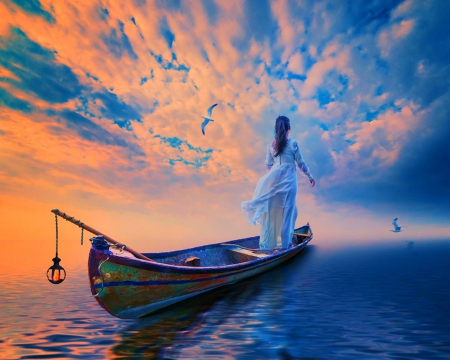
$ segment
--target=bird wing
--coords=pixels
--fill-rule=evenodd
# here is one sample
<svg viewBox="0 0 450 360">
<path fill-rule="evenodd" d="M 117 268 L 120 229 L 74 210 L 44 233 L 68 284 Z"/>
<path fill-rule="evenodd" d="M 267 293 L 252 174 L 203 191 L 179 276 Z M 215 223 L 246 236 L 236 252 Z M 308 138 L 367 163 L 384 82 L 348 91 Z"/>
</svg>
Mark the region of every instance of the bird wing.
<svg viewBox="0 0 450 360">
<path fill-rule="evenodd" d="M 205 119 L 201 125 L 201 127 L 203 135 L 205 135 L 205 131 L 204 130 L 206 125 L 208 124 L 209 120 L 207 119 Z"/>
<path fill-rule="evenodd" d="M 207 113 L 210 118 L 212 116 L 212 112 L 213 108 L 217 106 L 219 104 L 215 103 L 217 104 L 214 104 L 208 108 Z"/>
</svg>

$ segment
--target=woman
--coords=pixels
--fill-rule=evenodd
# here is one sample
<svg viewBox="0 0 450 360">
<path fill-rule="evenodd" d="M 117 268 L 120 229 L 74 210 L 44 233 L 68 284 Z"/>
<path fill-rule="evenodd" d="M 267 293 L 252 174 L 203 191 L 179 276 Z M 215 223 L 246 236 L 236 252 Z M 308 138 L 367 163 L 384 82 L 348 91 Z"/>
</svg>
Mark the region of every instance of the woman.
<svg viewBox="0 0 450 360">
<path fill-rule="evenodd" d="M 311 184 L 315 187 L 315 181 L 303 159 L 297 141 L 289 139 L 290 129 L 290 120 L 285 116 L 280 116 L 276 119 L 275 128 L 275 141 L 267 147 L 266 166 L 267 173 L 258 181 L 252 200 L 242 202 L 242 209 L 249 221 L 255 225 L 258 221 L 261 225 L 260 242 L 260 249 L 272 249 L 276 247 L 280 236 L 281 238 L 281 248 L 286 249 L 291 245 L 298 211 L 296 205 L 296 198 L 298 186 L 297 181 L 296 162 L 303 173 L 307 175 Z"/>
</svg>

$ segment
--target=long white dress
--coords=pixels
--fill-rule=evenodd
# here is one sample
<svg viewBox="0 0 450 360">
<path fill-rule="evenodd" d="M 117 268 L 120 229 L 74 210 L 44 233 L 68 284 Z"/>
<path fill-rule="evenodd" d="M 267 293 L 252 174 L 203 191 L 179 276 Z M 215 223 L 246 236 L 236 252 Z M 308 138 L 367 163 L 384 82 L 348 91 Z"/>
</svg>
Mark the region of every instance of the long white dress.
<svg viewBox="0 0 450 360">
<path fill-rule="evenodd" d="M 283 153 L 276 157 L 274 156 L 275 150 L 272 144 L 267 145 L 266 168 L 269 171 L 259 179 L 251 201 L 245 201 L 241 203 L 242 210 L 247 217 L 249 222 L 255 225 L 257 223 L 261 224 L 260 241 L 260 249 L 275 249 L 281 237 L 281 246 L 284 250 L 289 247 L 291 243 L 298 213 L 296 205 L 296 198 L 298 186 L 297 180 L 296 163 L 300 169 L 310 179 L 314 179 L 302 157 L 299 146 L 297 141 L 289 139 Z"/>
</svg>

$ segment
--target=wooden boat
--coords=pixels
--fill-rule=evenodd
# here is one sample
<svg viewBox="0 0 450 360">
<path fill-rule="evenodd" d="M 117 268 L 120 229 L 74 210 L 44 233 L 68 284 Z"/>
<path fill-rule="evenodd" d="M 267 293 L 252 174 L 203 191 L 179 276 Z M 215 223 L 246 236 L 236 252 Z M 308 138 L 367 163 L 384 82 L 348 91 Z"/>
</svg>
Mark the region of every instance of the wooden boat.
<svg viewBox="0 0 450 360">
<path fill-rule="evenodd" d="M 160 309 L 219 287 L 231 284 L 266 271 L 284 262 L 301 252 L 313 237 L 309 223 L 295 230 L 293 242 L 297 244 L 285 250 L 258 250 L 259 236 L 168 252 L 140 254 L 141 258 L 137 257 L 124 246 L 120 244 L 112 245 L 101 235 L 91 238 L 92 246 L 89 256 L 89 279 L 92 293 L 100 305 L 112 315 L 121 318 L 137 318 L 147 315 Z"/>
</svg>

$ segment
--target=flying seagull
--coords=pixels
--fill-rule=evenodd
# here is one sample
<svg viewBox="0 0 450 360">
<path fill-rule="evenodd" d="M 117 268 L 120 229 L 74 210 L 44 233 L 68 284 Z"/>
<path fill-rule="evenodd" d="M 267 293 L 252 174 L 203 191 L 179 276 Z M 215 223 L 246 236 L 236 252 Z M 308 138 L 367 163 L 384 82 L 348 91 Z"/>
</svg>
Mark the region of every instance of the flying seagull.
<svg viewBox="0 0 450 360">
<path fill-rule="evenodd" d="M 398 218 L 395 218 L 392 223 L 394 227 L 394 230 L 390 230 L 393 232 L 401 232 L 402 230 L 401 231 L 401 226 L 398 226 L 397 222 Z"/>
<path fill-rule="evenodd" d="M 215 121 L 211 118 L 212 114 L 212 111 L 214 107 L 218 105 L 217 103 L 209 107 L 207 111 L 207 116 L 201 116 L 205 119 L 201 125 L 203 135 L 205 135 L 205 128 L 207 124 L 211 121 Z"/>
</svg>

